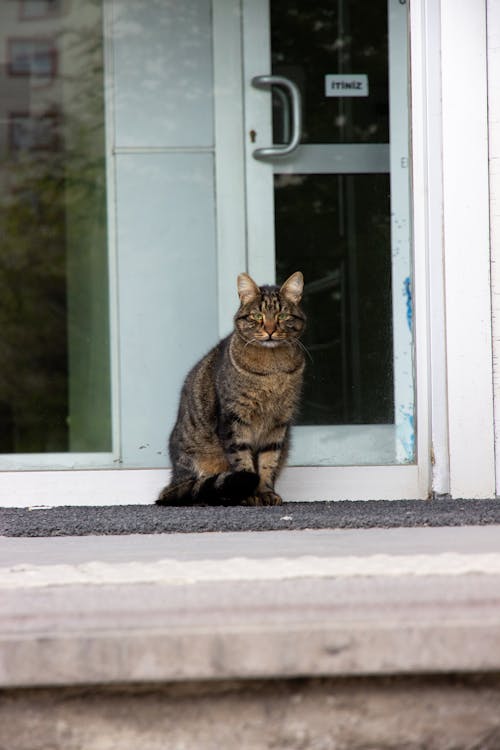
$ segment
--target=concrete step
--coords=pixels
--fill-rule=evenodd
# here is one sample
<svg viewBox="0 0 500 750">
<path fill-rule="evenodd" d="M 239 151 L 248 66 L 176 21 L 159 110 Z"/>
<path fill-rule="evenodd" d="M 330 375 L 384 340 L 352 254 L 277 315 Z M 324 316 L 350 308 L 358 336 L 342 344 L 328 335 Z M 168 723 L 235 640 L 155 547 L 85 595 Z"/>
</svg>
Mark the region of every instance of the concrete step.
<svg viewBox="0 0 500 750">
<path fill-rule="evenodd" d="M 416 676 L 234 681 L 102 686 L 75 688 L 6 691 L 0 695 L 0 747 L 12 750 L 161 750 L 500 750 L 500 681 L 497 676 L 444 676 Z"/>
<path fill-rule="evenodd" d="M 0 746 L 16 749 L 137 747 L 148 748 L 346 748 L 473 748 L 471 736 L 484 743 L 476 748 L 500 748 L 500 601 L 500 527 L 482 527 L 314 531 L 0 540 L 0 684 L 4 690 L 0 710 Z M 39 732 L 29 746 L 11 728 L 20 719 Z M 272 730 L 263 719 L 274 716 Z"/>
</svg>

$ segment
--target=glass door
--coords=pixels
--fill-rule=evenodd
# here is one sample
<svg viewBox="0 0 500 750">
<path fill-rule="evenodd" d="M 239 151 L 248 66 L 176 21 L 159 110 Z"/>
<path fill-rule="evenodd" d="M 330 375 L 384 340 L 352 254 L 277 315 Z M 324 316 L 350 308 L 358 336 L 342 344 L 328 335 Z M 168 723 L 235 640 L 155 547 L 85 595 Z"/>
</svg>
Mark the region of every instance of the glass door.
<svg viewBox="0 0 500 750">
<path fill-rule="evenodd" d="M 230 329 L 237 304 L 236 275 L 246 268 L 261 284 L 280 280 L 300 269 L 306 278 L 305 304 L 309 321 L 305 341 L 310 356 L 302 407 L 282 493 L 291 499 L 425 496 L 428 484 L 415 455 L 412 273 L 410 215 L 407 4 L 401 0 L 332 0 L 187 0 L 183 2 L 112 0 L 97 2 L 15 0 L 2 4 L 3 59 L 0 116 L 0 324 L 0 502 L 31 498 L 80 502 L 151 501 L 168 476 L 167 437 L 175 421 L 179 392 L 188 369 Z M 82 469 L 83 483 L 76 479 L 67 469 Z M 419 440 L 425 440 L 425 418 L 420 421 Z M 390 490 L 387 474 L 400 477 Z"/>
<path fill-rule="evenodd" d="M 415 453 L 410 216 L 407 5 L 399 0 L 379 0 L 368 4 L 358 0 L 340 0 L 332 3 L 304 0 L 244 0 L 246 159 L 248 214 L 248 261 L 250 273 L 261 283 L 281 280 L 297 269 L 305 275 L 305 306 L 309 322 L 304 342 L 310 354 L 299 421 L 289 462 L 293 465 L 345 465 L 414 463 Z"/>
</svg>

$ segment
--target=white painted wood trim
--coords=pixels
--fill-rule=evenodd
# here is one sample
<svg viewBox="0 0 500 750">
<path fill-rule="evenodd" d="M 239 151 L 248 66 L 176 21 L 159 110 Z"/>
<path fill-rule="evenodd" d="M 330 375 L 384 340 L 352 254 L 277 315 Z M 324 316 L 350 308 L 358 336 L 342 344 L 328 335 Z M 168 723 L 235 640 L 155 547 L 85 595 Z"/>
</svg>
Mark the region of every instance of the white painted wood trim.
<svg viewBox="0 0 500 750">
<path fill-rule="evenodd" d="M 429 344 L 432 321 L 429 292 L 429 252 L 431 248 L 429 240 L 429 210 L 428 199 L 431 189 L 430 181 L 431 177 L 428 170 L 429 156 L 427 135 L 428 131 L 428 115 L 426 106 L 428 89 L 427 69 L 428 35 L 429 30 L 425 10 L 427 3 L 410 4 L 410 67 L 411 165 L 412 232 L 413 268 L 413 320 L 415 371 L 416 384 L 415 388 L 416 456 L 416 497 L 427 498 L 431 491 L 431 459 L 430 440 L 431 412 L 430 408 L 431 380 L 431 365 Z"/>
<path fill-rule="evenodd" d="M 371 174 L 390 173 L 390 147 L 387 143 L 349 144 L 340 143 L 338 144 L 303 144 L 298 150 L 288 157 L 282 157 L 278 163 L 277 159 L 273 164 L 273 171 L 283 174 L 289 173 L 294 174 Z"/>
<path fill-rule="evenodd" d="M 241 14 L 240 0 L 213 0 L 213 59 L 214 81 L 216 221 L 217 241 L 218 275 L 219 334 L 222 338 L 232 330 L 232 321 L 238 302 L 236 287 L 236 276 L 247 269 L 244 146 L 244 129 L 242 87 L 242 63 Z"/>
<path fill-rule="evenodd" d="M 388 0 L 389 70 L 390 196 L 391 247 L 392 315 L 394 402 L 394 419 L 396 426 L 395 445 L 397 462 L 415 461 L 416 439 L 414 348 L 414 294 L 415 284 L 412 262 L 411 210 L 409 140 L 409 61 L 407 49 L 407 35 L 408 13 L 407 6 L 396 0 Z"/>
<path fill-rule="evenodd" d="M 450 466 L 450 490 L 453 497 L 492 497 L 495 493 L 492 372 L 488 187 L 487 91 L 486 40 L 486 5 L 468 0 L 441 0 L 443 183 L 447 368 Z"/>
<path fill-rule="evenodd" d="M 65 453 L 23 454 L 0 454 L 0 478 L 5 471 L 14 477 L 17 471 L 28 471 L 32 474 L 39 471 L 44 472 L 52 470 L 70 470 L 105 469 L 119 464 L 119 459 L 111 452 L 90 453 L 64 452 Z"/>
<path fill-rule="evenodd" d="M 145 505 L 152 504 L 169 479 L 171 471 L 159 469 L 104 469 L 98 470 L 27 472 L 4 472 L 0 474 L 0 507 L 21 507 L 92 506 L 138 504 Z M 276 488 L 287 501 L 354 500 L 371 500 L 425 497 L 425 478 L 417 465 L 405 466 L 375 467 L 289 467 L 284 470 Z M 423 487 L 424 491 L 419 495 L 414 491 L 417 486 Z"/>
<path fill-rule="evenodd" d="M 449 494 L 449 470 L 444 283 L 442 192 L 440 19 L 440 6 L 433 0 L 411 5 L 410 23 L 411 79 L 412 154 L 413 241 L 414 263 L 416 359 L 418 368 L 417 381 L 417 433 L 419 461 L 426 464 L 430 476 L 428 487 L 437 495 Z"/>
<path fill-rule="evenodd" d="M 500 495 L 500 95 L 500 0 L 488 0 L 487 5 L 488 94 L 489 146 L 490 230 L 491 256 L 492 312 L 493 340 L 493 364 L 496 464 L 496 494 Z"/>
<path fill-rule="evenodd" d="M 170 472 L 156 469 L 104 469 L 100 470 L 62 470 L 39 472 L 1 472 L 0 477 L 0 507 L 10 507 L 102 506 L 109 505 L 140 504 L 152 504 L 168 480 Z"/>
<path fill-rule="evenodd" d="M 284 470 L 277 484 L 277 489 L 286 501 L 336 501 L 349 500 L 353 501 L 410 499 L 415 498 L 425 498 L 427 494 L 425 488 L 419 492 L 415 489 L 424 485 L 421 469 L 416 465 L 399 466 L 325 467 L 289 467 Z"/>
<path fill-rule="evenodd" d="M 111 386 L 112 442 L 113 460 L 118 460 L 121 452 L 120 361 L 119 307 L 118 280 L 117 204 L 115 142 L 116 144 L 115 113 L 115 88 L 113 36 L 115 12 L 115 4 L 112 0 L 103 4 L 104 87 L 106 187 L 108 248 L 109 307 Z"/>
<path fill-rule="evenodd" d="M 257 89 L 251 86 L 252 77 L 271 74 L 270 8 L 268 0 L 242 0 L 243 18 L 243 51 L 245 126 L 246 201 L 247 209 L 247 250 L 248 270 L 258 284 L 275 283 L 274 189 L 273 182 L 274 164 L 270 161 L 257 160 L 251 155 L 258 148 L 271 146 L 273 141 L 272 126 L 271 90 Z M 255 142 L 251 142 L 250 131 L 255 133 Z"/>
<path fill-rule="evenodd" d="M 432 490 L 435 495 L 447 495 L 450 491 L 447 383 L 445 298 L 444 281 L 442 145 L 441 74 L 441 24 L 439 3 L 429 0 L 424 4 L 422 21 L 425 27 L 423 38 L 425 46 L 425 69 L 423 73 L 426 94 L 421 104 L 422 113 L 425 118 L 426 220 L 426 230 L 428 249 L 429 339 L 429 351 L 431 366 L 431 390 L 429 403 L 431 416 L 431 448 L 433 465 Z"/>
</svg>

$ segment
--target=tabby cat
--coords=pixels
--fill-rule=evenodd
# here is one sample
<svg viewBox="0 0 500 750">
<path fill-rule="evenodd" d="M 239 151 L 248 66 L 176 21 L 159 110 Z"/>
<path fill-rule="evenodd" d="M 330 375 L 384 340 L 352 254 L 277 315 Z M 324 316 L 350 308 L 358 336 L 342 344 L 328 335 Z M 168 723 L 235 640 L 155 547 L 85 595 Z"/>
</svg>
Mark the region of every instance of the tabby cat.
<svg viewBox="0 0 500 750">
<path fill-rule="evenodd" d="M 305 328 L 305 316 L 300 306 L 303 289 L 303 275 L 295 271 L 282 286 L 258 286 L 246 272 L 238 276 L 238 290 L 240 306 L 234 318 L 234 330 L 194 366 L 187 376 L 182 390 L 177 420 L 170 437 L 169 451 L 173 469 L 171 483 L 164 488 L 156 502 L 161 505 L 214 504 L 273 505 L 281 504 L 282 499 L 274 490 L 275 481 L 287 455 L 290 427 L 298 406 L 304 367 L 304 356 L 299 338 Z"/>
</svg>

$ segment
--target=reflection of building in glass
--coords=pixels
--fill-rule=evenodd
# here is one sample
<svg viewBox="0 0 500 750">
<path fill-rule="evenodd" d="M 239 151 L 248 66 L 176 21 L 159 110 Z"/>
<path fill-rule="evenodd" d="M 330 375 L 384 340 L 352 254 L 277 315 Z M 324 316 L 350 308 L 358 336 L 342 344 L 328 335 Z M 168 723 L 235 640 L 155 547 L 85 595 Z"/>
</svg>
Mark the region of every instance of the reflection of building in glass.
<svg viewBox="0 0 500 750">
<path fill-rule="evenodd" d="M 7 58 L 8 72 L 9 76 L 24 76 L 41 80 L 45 83 L 49 83 L 57 76 L 57 52 L 55 40 L 39 38 L 10 38 L 8 42 Z"/>
<path fill-rule="evenodd" d="M 23 20 L 46 19 L 60 12 L 61 6 L 61 0 L 21 0 L 19 4 L 20 6 L 20 18 Z"/>
<path fill-rule="evenodd" d="M 58 72 L 61 19 L 55 2 L 38 2 L 3 3 L 1 8 L 0 43 L 4 58 L 1 65 L 0 76 L 1 95 L 0 102 L 0 152 L 3 159 L 6 151 L 33 150 L 55 146 L 55 137 L 48 132 L 55 127 L 55 114 L 61 105 L 61 83 Z"/>
<path fill-rule="evenodd" d="M 34 116 L 29 112 L 18 113 L 14 112 L 10 112 L 8 122 L 8 148 L 11 153 L 22 151 L 51 150 L 57 150 L 58 141 L 57 134 L 57 113 L 46 112 L 38 116 Z"/>
</svg>

